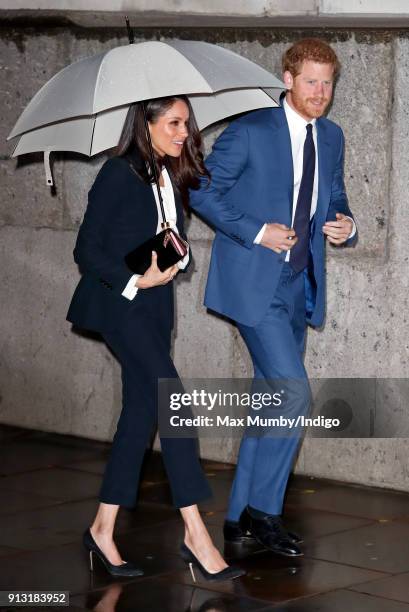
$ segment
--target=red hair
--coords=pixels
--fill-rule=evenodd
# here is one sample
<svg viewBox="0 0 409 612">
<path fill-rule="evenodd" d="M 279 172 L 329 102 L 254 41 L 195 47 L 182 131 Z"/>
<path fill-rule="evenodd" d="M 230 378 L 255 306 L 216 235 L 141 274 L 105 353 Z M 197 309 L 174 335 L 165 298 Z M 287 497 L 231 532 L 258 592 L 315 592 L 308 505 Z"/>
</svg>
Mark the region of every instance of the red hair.
<svg viewBox="0 0 409 612">
<path fill-rule="evenodd" d="M 282 59 L 282 66 L 283 72 L 289 71 L 294 78 L 302 71 L 302 65 L 304 61 L 311 61 L 324 64 L 332 64 L 334 72 L 334 77 L 339 73 L 340 67 L 340 63 L 335 52 L 328 43 L 316 38 L 305 38 L 297 42 L 284 52 Z"/>
</svg>

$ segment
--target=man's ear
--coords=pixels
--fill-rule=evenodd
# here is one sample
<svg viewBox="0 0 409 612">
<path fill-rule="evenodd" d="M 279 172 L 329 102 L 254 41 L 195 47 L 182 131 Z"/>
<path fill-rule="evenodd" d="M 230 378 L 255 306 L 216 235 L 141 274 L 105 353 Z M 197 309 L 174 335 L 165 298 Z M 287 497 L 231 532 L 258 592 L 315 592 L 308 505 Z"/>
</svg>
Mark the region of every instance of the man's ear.
<svg viewBox="0 0 409 612">
<path fill-rule="evenodd" d="M 285 84 L 287 90 L 291 90 L 292 89 L 294 80 L 292 75 L 289 71 L 285 71 L 283 75 L 284 84 Z"/>
</svg>

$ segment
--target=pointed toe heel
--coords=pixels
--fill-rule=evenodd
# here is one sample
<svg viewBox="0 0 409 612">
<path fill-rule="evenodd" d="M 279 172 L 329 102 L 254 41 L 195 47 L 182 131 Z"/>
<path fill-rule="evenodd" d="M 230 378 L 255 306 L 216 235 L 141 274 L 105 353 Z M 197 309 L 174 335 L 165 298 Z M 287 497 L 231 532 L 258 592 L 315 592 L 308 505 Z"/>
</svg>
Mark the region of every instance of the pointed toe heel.
<svg viewBox="0 0 409 612">
<path fill-rule="evenodd" d="M 94 561 L 93 556 L 96 555 L 102 563 L 108 573 L 113 576 L 122 577 L 143 576 L 143 571 L 135 566 L 133 563 L 125 562 L 119 566 L 111 563 L 97 545 L 91 533 L 89 528 L 83 533 L 83 545 L 89 553 L 90 572 L 94 572 Z"/>
<path fill-rule="evenodd" d="M 193 581 L 196 582 L 196 578 L 193 569 L 194 565 L 200 571 L 205 580 L 211 582 L 235 579 L 246 574 L 245 570 L 235 566 L 229 566 L 218 572 L 212 573 L 207 571 L 188 547 L 183 542 L 180 548 L 181 557 L 189 566 Z"/>
</svg>

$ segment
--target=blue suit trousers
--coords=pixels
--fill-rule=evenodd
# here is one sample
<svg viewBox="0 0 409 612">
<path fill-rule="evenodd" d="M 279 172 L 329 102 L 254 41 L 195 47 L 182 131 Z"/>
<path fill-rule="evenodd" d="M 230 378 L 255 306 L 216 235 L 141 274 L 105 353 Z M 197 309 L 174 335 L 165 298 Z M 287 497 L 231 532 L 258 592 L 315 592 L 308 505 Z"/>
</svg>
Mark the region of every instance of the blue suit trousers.
<svg viewBox="0 0 409 612">
<path fill-rule="evenodd" d="M 290 387 L 292 380 L 297 387 L 296 400 L 292 403 L 291 418 L 307 414 L 310 406 L 310 393 L 307 375 L 303 362 L 306 331 L 306 319 L 304 277 L 303 272 L 295 273 L 288 263 L 284 263 L 278 286 L 267 313 L 260 323 L 252 327 L 238 324 L 239 330 L 247 346 L 253 362 L 255 382 L 257 387 L 257 379 L 268 379 L 281 385 L 284 380 Z M 300 441 L 300 434 L 280 436 L 275 435 L 255 437 L 244 436 L 240 448 L 236 473 L 231 493 L 227 518 L 232 521 L 238 521 L 241 513 L 247 505 L 269 514 L 281 514 L 288 479 Z"/>
</svg>

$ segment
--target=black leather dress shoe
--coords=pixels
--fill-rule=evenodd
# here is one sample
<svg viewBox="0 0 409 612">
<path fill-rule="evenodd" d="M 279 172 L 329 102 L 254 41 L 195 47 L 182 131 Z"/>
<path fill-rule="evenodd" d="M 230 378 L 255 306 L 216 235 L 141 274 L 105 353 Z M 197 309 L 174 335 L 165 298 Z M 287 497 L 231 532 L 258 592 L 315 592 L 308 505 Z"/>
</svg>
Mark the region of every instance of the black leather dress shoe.
<svg viewBox="0 0 409 612">
<path fill-rule="evenodd" d="M 268 515 L 264 518 L 256 519 L 249 515 L 249 522 L 250 520 L 249 530 L 259 544 L 272 551 L 278 554 L 292 557 L 304 555 L 295 542 L 290 539 L 288 534 L 282 524 L 281 517 L 276 515 Z"/>
<path fill-rule="evenodd" d="M 280 515 L 272 515 L 280 522 L 283 528 L 287 535 L 288 539 L 292 541 L 295 545 L 303 542 L 303 538 L 295 532 L 290 531 L 286 529 L 282 522 L 282 519 Z M 242 529 L 250 530 L 250 522 L 251 516 L 249 512 L 247 506 L 243 511 L 243 512 L 240 518 L 240 524 L 242 527 Z"/>
<path fill-rule="evenodd" d="M 250 533 L 250 515 L 246 507 L 242 513 L 238 522 L 226 520 L 223 529 L 225 541 L 231 543 L 249 543 L 254 540 L 254 536 Z M 303 542 L 303 538 L 301 536 L 294 532 L 286 530 L 283 526 L 290 541 L 295 544 L 299 544 Z M 276 517 L 281 520 L 280 516 Z"/>
<path fill-rule="evenodd" d="M 243 530 L 239 522 L 225 520 L 223 529 L 224 537 L 225 541 L 231 543 L 239 543 L 254 542 L 254 538 L 248 530 Z"/>
<path fill-rule="evenodd" d="M 303 538 L 295 532 L 291 531 L 290 531 L 285 528 L 288 536 L 291 541 L 295 544 L 299 544 L 304 542 Z"/>
</svg>

